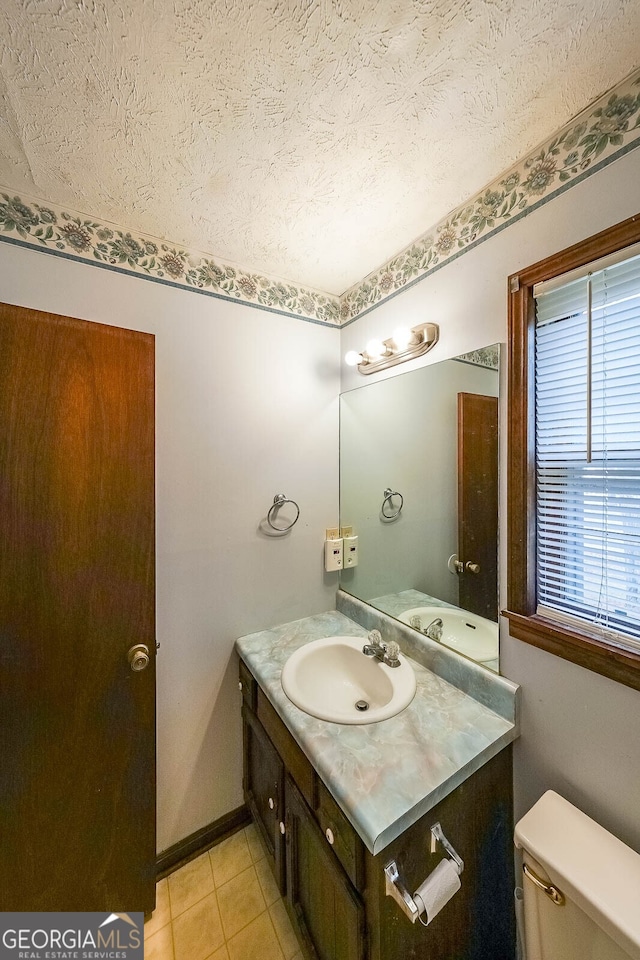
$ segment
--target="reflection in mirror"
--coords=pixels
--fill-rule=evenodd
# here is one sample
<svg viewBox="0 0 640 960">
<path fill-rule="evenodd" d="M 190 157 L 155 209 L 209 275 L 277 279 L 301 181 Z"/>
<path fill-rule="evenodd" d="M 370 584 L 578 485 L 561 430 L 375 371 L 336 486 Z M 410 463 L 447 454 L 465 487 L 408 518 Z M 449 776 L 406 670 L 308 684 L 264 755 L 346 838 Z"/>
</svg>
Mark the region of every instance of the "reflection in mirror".
<svg viewBox="0 0 640 960">
<path fill-rule="evenodd" d="M 499 344 L 343 393 L 340 399 L 340 526 L 351 526 L 358 538 L 357 565 L 350 568 L 347 552 L 340 578 L 342 589 L 488 668 L 498 670 L 497 581 Z"/>
</svg>

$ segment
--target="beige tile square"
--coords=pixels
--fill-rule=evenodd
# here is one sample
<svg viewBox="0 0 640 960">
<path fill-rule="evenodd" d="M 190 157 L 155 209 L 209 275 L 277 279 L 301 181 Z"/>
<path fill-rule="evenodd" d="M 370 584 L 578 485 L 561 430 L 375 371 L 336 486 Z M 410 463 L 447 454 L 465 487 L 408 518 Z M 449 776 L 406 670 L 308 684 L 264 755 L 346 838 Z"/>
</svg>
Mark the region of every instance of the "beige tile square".
<svg viewBox="0 0 640 960">
<path fill-rule="evenodd" d="M 186 911 L 173 921 L 173 929 L 175 960 L 204 960 L 224 944 L 224 936 L 215 894 L 211 893 Z"/>
<path fill-rule="evenodd" d="M 256 869 L 252 866 L 221 886 L 217 888 L 218 903 L 225 937 L 229 939 L 254 920 L 267 908 L 256 873 Z"/>
<path fill-rule="evenodd" d="M 207 960 L 229 960 L 229 956 L 227 948 L 225 944 L 209 957 L 208 956 Z"/>
<path fill-rule="evenodd" d="M 269 913 L 266 911 L 227 942 L 230 960 L 284 960 L 283 956 Z"/>
<path fill-rule="evenodd" d="M 258 828 L 254 822 L 244 829 L 244 831 L 251 856 L 254 863 L 264 858 L 267 852 Z"/>
<path fill-rule="evenodd" d="M 207 895 L 213 892 L 214 887 L 213 876 L 209 857 L 207 852 L 186 864 L 168 877 L 168 884 L 172 918 L 174 919 Z"/>
<path fill-rule="evenodd" d="M 144 950 L 144 954 L 145 960 L 174 960 L 174 956 L 171 924 L 168 924 L 147 939 L 145 935 Z"/>
<path fill-rule="evenodd" d="M 296 953 L 299 953 L 301 948 L 295 932 L 288 915 L 283 900 L 279 900 L 268 909 L 284 956 L 285 960 L 292 960 Z"/>
<path fill-rule="evenodd" d="M 268 860 L 269 859 L 263 858 L 254 865 L 266 904 L 269 906 L 276 902 L 280 897 L 280 892 Z"/>
<path fill-rule="evenodd" d="M 144 933 L 145 939 L 149 938 L 168 923 L 171 919 L 168 885 L 167 877 L 156 884 L 156 907 L 150 919 L 145 922 L 144 927 Z"/>
<path fill-rule="evenodd" d="M 213 848 L 208 850 L 216 888 L 229 881 L 251 865 L 252 861 L 244 831 L 241 830 Z"/>
</svg>

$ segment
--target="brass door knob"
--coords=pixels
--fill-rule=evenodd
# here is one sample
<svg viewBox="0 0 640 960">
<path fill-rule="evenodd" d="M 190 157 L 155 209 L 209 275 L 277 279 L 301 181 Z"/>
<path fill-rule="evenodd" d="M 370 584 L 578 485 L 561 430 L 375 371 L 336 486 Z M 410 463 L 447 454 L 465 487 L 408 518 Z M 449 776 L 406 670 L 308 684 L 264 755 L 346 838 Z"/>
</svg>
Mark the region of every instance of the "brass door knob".
<svg viewBox="0 0 640 960">
<path fill-rule="evenodd" d="M 129 649 L 128 654 L 128 660 L 132 671 L 139 672 L 145 669 L 148 665 L 150 661 L 149 650 L 145 644 L 136 644 Z"/>
<path fill-rule="evenodd" d="M 478 574 L 480 573 L 480 566 L 477 562 L 467 561 L 465 562 L 460 560 L 456 554 L 453 554 L 449 559 L 447 565 L 450 572 L 455 574 L 462 575 L 465 573 Z"/>
</svg>

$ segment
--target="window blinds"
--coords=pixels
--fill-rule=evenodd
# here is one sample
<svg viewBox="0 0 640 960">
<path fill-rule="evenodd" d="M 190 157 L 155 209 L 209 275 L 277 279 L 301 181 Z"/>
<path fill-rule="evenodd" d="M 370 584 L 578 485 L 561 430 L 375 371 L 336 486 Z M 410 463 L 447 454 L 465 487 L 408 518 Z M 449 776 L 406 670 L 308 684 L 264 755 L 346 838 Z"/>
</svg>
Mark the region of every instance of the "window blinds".
<svg viewBox="0 0 640 960">
<path fill-rule="evenodd" d="M 537 589 L 538 613 L 601 632 L 610 642 L 640 650 L 640 254 L 582 276 L 568 275 L 566 284 L 555 281 L 536 293 L 536 409 Z"/>
</svg>

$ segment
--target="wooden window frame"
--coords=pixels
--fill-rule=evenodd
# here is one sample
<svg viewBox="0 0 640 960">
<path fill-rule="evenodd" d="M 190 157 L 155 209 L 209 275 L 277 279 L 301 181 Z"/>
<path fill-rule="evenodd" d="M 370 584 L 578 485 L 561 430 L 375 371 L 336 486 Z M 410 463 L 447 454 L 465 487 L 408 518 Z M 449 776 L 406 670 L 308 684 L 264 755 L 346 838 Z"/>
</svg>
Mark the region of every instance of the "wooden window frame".
<svg viewBox="0 0 640 960">
<path fill-rule="evenodd" d="M 548 280 L 601 258 L 640 241 L 640 213 L 596 235 L 509 277 L 508 283 L 509 365 L 508 404 L 508 518 L 507 523 L 508 553 L 508 581 L 507 608 L 502 614 L 508 618 L 511 636 L 633 688 L 640 689 L 640 653 L 622 649 L 586 629 L 572 628 L 536 613 L 537 601 L 536 592 L 535 421 L 534 327 L 535 319 L 534 284 Z"/>
</svg>

